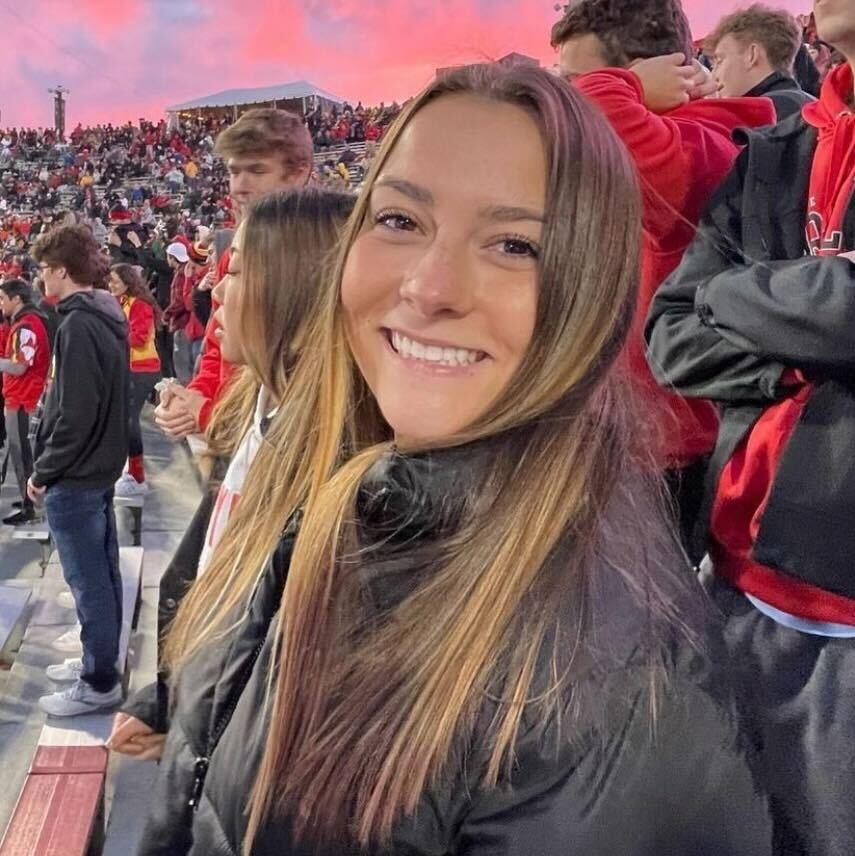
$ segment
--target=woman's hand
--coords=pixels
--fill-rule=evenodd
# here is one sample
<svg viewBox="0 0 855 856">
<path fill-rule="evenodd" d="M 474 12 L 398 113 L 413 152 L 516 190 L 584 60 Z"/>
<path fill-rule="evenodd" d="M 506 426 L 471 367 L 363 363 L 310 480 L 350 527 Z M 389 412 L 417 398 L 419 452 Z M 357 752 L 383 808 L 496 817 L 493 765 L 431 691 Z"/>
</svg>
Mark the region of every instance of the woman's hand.
<svg viewBox="0 0 855 856">
<path fill-rule="evenodd" d="M 108 749 L 141 760 L 160 760 L 166 740 L 166 735 L 154 732 L 152 728 L 134 717 L 124 713 L 118 713 L 114 720 L 112 732 L 106 744 Z"/>
</svg>

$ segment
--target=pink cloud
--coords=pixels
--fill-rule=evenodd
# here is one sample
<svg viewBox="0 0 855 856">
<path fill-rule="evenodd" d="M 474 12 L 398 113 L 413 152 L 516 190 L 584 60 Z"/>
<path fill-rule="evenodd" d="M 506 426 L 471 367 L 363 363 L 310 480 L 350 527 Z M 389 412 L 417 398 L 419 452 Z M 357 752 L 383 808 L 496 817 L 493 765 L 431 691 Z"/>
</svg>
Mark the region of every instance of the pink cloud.
<svg viewBox="0 0 855 856">
<path fill-rule="evenodd" d="M 548 43 L 549 29 L 557 17 L 553 0 L 409 0 L 244 0 L 239 4 L 226 0 L 81 0 L 74 4 L 51 0 L 31 0 L 25 11 L 15 12 L 5 0 L 2 5 L 6 45 L 19 45 L 18 51 L 0 51 L 0 124 L 51 124 L 53 111 L 45 88 L 61 82 L 70 88 L 69 121 L 124 121 L 142 116 L 159 117 L 168 105 L 226 88 L 275 84 L 303 78 L 344 97 L 369 103 L 404 99 L 429 81 L 437 67 L 519 51 L 551 65 L 555 57 Z M 697 37 L 707 33 L 719 16 L 742 4 L 737 0 L 685 0 Z M 810 0 L 783 0 L 793 13 L 808 11 Z"/>
</svg>

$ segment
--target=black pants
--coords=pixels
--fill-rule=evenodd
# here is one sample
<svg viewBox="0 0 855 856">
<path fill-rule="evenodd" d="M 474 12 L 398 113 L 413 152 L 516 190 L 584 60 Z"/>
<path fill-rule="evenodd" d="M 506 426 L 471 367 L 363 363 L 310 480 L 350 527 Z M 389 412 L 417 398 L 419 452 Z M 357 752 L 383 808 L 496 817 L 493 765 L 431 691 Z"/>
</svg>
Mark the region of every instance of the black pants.
<svg viewBox="0 0 855 856">
<path fill-rule="evenodd" d="M 173 356 L 174 345 L 173 334 L 166 326 L 162 326 L 156 333 L 155 345 L 161 362 L 163 377 L 175 377 L 175 370 Z"/>
<path fill-rule="evenodd" d="M 27 483 L 33 471 L 33 460 L 32 451 L 28 435 L 29 431 L 29 415 L 24 409 L 5 409 L 5 428 L 9 445 L 8 452 L 8 458 L 16 475 L 24 511 L 32 509 L 33 505 L 27 494 Z"/>
<path fill-rule="evenodd" d="M 143 407 L 151 394 L 156 383 L 160 380 L 161 376 L 159 372 L 132 372 L 130 384 L 131 393 L 130 397 L 129 416 L 128 451 L 129 457 L 135 457 L 143 454 L 143 445 L 140 418 Z"/>
<path fill-rule="evenodd" d="M 737 681 L 739 707 L 745 732 L 757 753 L 755 765 L 759 781 L 769 793 L 775 824 L 775 856 L 853 856 L 855 848 L 855 639 L 837 639 L 811 635 L 787 628 L 758 611 L 742 593 L 714 577 L 710 568 L 704 567 L 701 578 L 725 616 L 725 641 Z"/>
</svg>

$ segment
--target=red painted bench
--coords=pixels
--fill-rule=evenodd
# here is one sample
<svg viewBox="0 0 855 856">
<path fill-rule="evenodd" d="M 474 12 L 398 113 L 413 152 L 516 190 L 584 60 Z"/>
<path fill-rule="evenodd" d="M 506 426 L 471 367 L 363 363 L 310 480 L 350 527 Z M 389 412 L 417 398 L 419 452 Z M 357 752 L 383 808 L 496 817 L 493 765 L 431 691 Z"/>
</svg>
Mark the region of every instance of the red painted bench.
<svg viewBox="0 0 855 856">
<path fill-rule="evenodd" d="M 0 848 L 0 856 L 97 856 L 103 848 L 104 834 L 104 790 L 107 762 L 107 750 L 103 747 L 39 747 Z"/>
</svg>

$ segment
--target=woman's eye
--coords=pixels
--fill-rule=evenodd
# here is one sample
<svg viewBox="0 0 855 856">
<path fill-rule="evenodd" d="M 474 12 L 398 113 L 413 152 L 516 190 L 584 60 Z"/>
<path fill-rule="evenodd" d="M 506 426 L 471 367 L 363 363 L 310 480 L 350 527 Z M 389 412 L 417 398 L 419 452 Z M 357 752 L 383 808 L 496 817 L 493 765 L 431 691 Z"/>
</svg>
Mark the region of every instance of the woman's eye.
<svg viewBox="0 0 855 856">
<path fill-rule="evenodd" d="M 383 226 L 394 231 L 412 231 L 417 227 L 415 221 L 406 215 L 398 212 L 379 212 L 375 218 L 375 224 Z"/>
<path fill-rule="evenodd" d="M 528 257 L 534 259 L 538 259 L 540 255 L 540 248 L 533 242 L 527 239 L 520 237 L 506 237 L 497 242 L 495 246 L 504 254 L 516 257 Z"/>
</svg>

